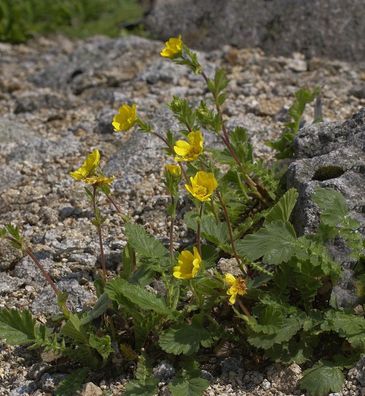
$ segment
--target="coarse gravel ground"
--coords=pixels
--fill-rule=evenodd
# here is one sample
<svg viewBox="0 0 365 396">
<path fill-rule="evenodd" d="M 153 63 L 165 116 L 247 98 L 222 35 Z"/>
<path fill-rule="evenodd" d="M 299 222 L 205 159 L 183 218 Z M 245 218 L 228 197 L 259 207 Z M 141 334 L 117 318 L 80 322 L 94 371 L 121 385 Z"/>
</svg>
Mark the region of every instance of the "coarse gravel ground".
<svg viewBox="0 0 365 396">
<path fill-rule="evenodd" d="M 166 103 L 175 95 L 187 97 L 196 103 L 209 95 L 201 79 L 180 66 L 176 66 L 158 55 L 163 43 L 131 36 L 118 39 L 98 37 L 82 41 L 71 41 L 63 37 L 36 40 L 23 45 L 0 44 L 0 225 L 10 222 L 21 225 L 25 236 L 31 241 L 33 248 L 58 284 L 71 293 L 73 307 L 77 310 L 95 301 L 93 278 L 99 250 L 91 223 L 92 215 L 81 186 L 68 177 L 69 172 L 79 166 L 84 156 L 94 148 L 102 150 L 106 172 L 116 176 L 114 194 L 124 214 L 130 216 L 164 241 L 168 240 L 165 210 L 168 197 L 160 180 L 165 158 L 160 142 L 151 137 L 134 133 L 114 134 L 110 124 L 112 116 L 122 102 L 135 102 L 141 115 L 151 120 L 162 133 L 168 128 L 178 129 L 167 110 Z M 321 86 L 324 120 L 339 121 L 349 117 L 365 105 L 365 65 L 314 58 L 308 59 L 297 53 L 289 57 L 266 56 L 261 50 L 225 47 L 220 50 L 198 53 L 210 76 L 218 66 L 227 69 L 230 80 L 229 95 L 225 112 L 229 127 L 239 124 L 247 127 L 258 156 L 266 160 L 273 159 L 273 153 L 264 143 L 280 134 L 295 92 L 301 86 Z M 287 368 L 271 365 L 258 371 L 248 367 L 240 356 L 213 357 L 210 365 L 220 368 L 219 376 L 208 367 L 206 375 L 213 381 L 205 395 L 269 396 L 300 395 L 297 385 L 302 370 L 297 364 Z M 1 241 L 0 260 L 0 307 L 29 307 L 41 321 L 56 310 L 52 295 L 29 260 L 21 257 Z M 50 395 L 66 371 L 41 361 L 35 352 L 0 344 L 0 395 Z M 103 230 L 110 274 L 118 272 L 120 252 L 125 243 L 122 218 L 104 201 L 103 209 L 109 218 Z M 348 373 L 345 388 L 339 395 L 358 396 L 365 394 L 360 370 L 354 368 Z M 93 380 L 107 395 L 120 395 L 126 379 L 122 376 L 109 382 Z M 176 226 L 176 248 L 188 238 L 186 228 L 179 221 Z M 311 122 L 313 110 L 310 106 L 304 120 Z M 162 382 L 160 395 L 167 394 Z M 182 209 L 188 205 L 184 199 L 180 204 Z"/>
</svg>

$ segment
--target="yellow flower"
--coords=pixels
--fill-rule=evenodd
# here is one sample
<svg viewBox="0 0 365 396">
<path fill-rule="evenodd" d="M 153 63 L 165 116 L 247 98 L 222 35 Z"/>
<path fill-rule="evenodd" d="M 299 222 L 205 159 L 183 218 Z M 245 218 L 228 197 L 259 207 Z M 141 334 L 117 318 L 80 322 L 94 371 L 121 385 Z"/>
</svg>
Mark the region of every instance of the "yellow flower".
<svg viewBox="0 0 365 396">
<path fill-rule="evenodd" d="M 110 185 L 113 181 L 114 177 L 107 177 L 101 174 L 98 168 L 100 163 L 100 153 L 97 149 L 90 153 L 87 157 L 81 167 L 70 174 L 74 179 L 78 181 L 82 181 L 87 184 L 96 185 Z"/>
<path fill-rule="evenodd" d="M 175 158 L 176 161 L 191 161 L 196 160 L 203 150 L 203 136 L 200 130 L 196 131 L 193 131 L 188 134 L 187 139 L 188 137 L 188 142 L 183 140 L 178 140 L 174 146 L 174 150 L 177 155 Z"/>
<path fill-rule="evenodd" d="M 202 171 L 198 171 L 194 177 L 190 177 L 190 185 L 186 184 L 185 187 L 190 194 L 197 199 L 202 202 L 210 200 L 210 197 L 218 186 L 218 184 L 215 178 L 213 173 L 210 173 Z"/>
<path fill-rule="evenodd" d="M 174 177 L 179 178 L 181 175 L 181 170 L 180 166 L 173 164 L 166 164 L 165 167 L 165 171 L 167 172 Z"/>
<path fill-rule="evenodd" d="M 229 301 L 232 305 L 235 303 L 237 295 L 242 295 L 246 294 L 247 288 L 246 284 L 244 279 L 239 277 L 237 278 L 231 274 L 227 272 L 224 279 L 229 288 L 227 291 L 227 295 L 230 295 Z"/>
<path fill-rule="evenodd" d="M 117 114 L 114 116 L 112 124 L 116 132 L 125 131 L 126 131 L 133 127 L 137 120 L 136 106 L 134 103 L 131 107 L 127 104 L 123 104 L 119 109 Z"/>
<path fill-rule="evenodd" d="M 99 150 L 95 150 L 89 154 L 84 162 L 81 167 L 73 172 L 69 174 L 76 180 L 80 181 L 85 179 L 93 175 L 100 162 L 100 154 Z"/>
<path fill-rule="evenodd" d="M 190 279 L 194 278 L 197 274 L 199 270 L 202 261 L 198 251 L 196 247 L 193 248 L 193 253 L 187 250 L 182 251 L 179 256 L 177 265 L 173 269 L 173 277 L 180 279 Z"/>
<path fill-rule="evenodd" d="M 98 185 L 109 185 L 113 182 L 114 178 L 115 177 L 108 177 L 101 175 L 99 176 L 93 176 L 83 179 L 83 182 L 87 183 L 85 184 Z"/>
<path fill-rule="evenodd" d="M 166 58 L 173 59 L 181 55 L 182 51 L 183 44 L 182 39 L 180 34 L 179 36 L 175 38 L 170 38 L 166 43 L 165 41 L 165 46 L 160 53 L 161 56 Z"/>
</svg>

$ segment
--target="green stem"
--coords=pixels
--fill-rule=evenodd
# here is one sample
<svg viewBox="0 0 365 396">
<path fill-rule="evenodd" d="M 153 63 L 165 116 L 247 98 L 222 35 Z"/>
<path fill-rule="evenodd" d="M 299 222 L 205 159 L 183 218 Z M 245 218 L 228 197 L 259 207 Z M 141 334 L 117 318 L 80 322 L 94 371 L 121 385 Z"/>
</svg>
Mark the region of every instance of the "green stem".
<svg viewBox="0 0 365 396">
<path fill-rule="evenodd" d="M 170 223 L 169 242 L 169 248 L 171 264 L 173 264 L 174 258 L 174 253 L 173 240 L 174 230 L 175 210 L 175 200 L 173 195 L 171 195 L 171 207 L 173 208 L 173 212 L 171 215 Z"/>
<path fill-rule="evenodd" d="M 204 204 L 202 201 L 200 204 L 199 216 L 197 222 L 197 229 L 196 238 L 197 248 L 200 256 L 202 256 L 201 247 L 201 221 L 203 212 Z"/>
<path fill-rule="evenodd" d="M 221 195 L 218 189 L 216 193 L 221 205 L 227 225 L 230 241 L 232 247 L 233 255 L 236 260 L 239 267 L 243 273 L 247 273 L 246 272 L 242 264 L 238 254 L 236 250 L 235 243 L 233 235 L 232 226 L 228 213 L 227 208 Z"/>
<path fill-rule="evenodd" d="M 194 299 L 199 307 L 201 306 L 201 301 L 200 297 L 196 291 L 192 280 L 189 280 L 189 286 L 194 298 Z"/>
<path fill-rule="evenodd" d="M 100 249 L 100 253 L 102 269 L 102 276 L 104 283 L 105 283 L 107 276 L 106 265 L 106 261 L 104 251 L 102 235 L 100 220 L 100 216 L 98 214 L 96 202 L 96 198 L 97 188 L 94 184 L 93 188 L 92 201 L 93 209 L 95 220 L 95 224 L 97 231 Z"/>
<path fill-rule="evenodd" d="M 219 223 L 219 219 L 215 206 L 214 201 L 215 200 L 211 199 L 210 204 L 212 212 L 215 218 L 217 224 Z"/>
<path fill-rule="evenodd" d="M 245 181 L 255 196 L 266 206 L 268 206 L 268 202 L 265 198 L 260 192 L 257 185 L 246 172 L 242 163 L 238 157 L 235 151 L 230 142 L 229 135 L 223 117 L 223 113 L 217 97 L 213 93 L 213 98 L 215 103 L 216 109 L 220 119 L 222 128 L 222 134 L 219 135 L 226 146 L 232 157 L 235 161 L 239 167 L 245 180 Z M 209 79 L 204 71 L 201 72 L 202 76 L 208 85 Z M 265 189 L 260 186 L 261 191 Z"/>
</svg>

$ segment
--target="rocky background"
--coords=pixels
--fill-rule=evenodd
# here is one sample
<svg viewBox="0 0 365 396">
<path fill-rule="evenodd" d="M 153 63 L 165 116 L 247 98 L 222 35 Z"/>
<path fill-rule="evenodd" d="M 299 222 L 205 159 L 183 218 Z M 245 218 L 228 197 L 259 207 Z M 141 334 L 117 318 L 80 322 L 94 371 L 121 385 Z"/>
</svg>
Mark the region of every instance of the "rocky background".
<svg viewBox="0 0 365 396">
<path fill-rule="evenodd" d="M 134 133 L 114 134 L 110 123 L 121 102 L 136 102 L 141 115 L 150 119 L 162 133 L 168 128 L 179 129 L 167 110 L 166 103 L 175 95 L 186 97 L 195 103 L 209 94 L 200 78 L 160 57 L 161 42 L 131 36 L 117 39 L 97 37 L 82 41 L 73 41 L 60 37 L 38 39 L 25 45 L 0 44 L 0 224 L 11 222 L 20 225 L 39 258 L 60 287 L 70 293 L 73 309 L 79 310 L 95 302 L 93 280 L 98 260 L 98 246 L 92 221 L 92 214 L 81 185 L 70 179 L 69 172 L 81 164 L 85 155 L 95 148 L 101 149 L 106 172 L 117 177 L 113 187 L 115 197 L 122 210 L 163 240 L 167 240 L 167 223 L 165 209 L 168 198 L 160 180 L 165 158 L 160 143 L 152 137 Z M 365 66 L 361 63 L 349 63 L 296 52 L 284 56 L 267 54 L 260 49 L 239 49 L 221 43 L 217 49 L 199 51 L 199 56 L 210 76 L 221 65 L 227 70 L 230 81 L 229 96 L 225 112 L 229 126 L 241 125 L 247 128 L 254 144 L 256 155 L 266 160 L 273 159 L 273 154 L 264 142 L 279 136 L 295 91 L 302 86 L 321 86 L 325 124 L 310 126 L 314 109 L 308 108 L 305 118 L 308 127 L 303 128 L 297 142 L 297 153 L 300 160 L 292 164 L 288 184 L 297 186 L 304 196 L 316 184 L 335 186 L 344 193 L 358 219 L 363 222 L 364 148 Z M 288 368 L 272 365 L 258 372 L 240 356 L 234 354 L 229 357 L 213 357 L 203 372 L 212 382 L 205 395 L 301 395 L 296 384 L 301 375 L 300 367 L 293 365 Z M 40 320 L 57 311 L 52 293 L 28 258 L 22 258 L 7 245 L 1 242 L 0 257 L 0 306 L 21 308 L 29 307 Z M 67 368 L 56 368 L 33 352 L 0 344 L 0 395 L 51 395 L 54 388 L 67 372 Z M 125 243 L 121 218 L 106 201 L 101 202 L 108 219 L 103 231 L 110 273 L 119 271 L 121 250 Z M 84 395 L 121 394 L 126 379 L 123 375 L 113 380 L 95 378 L 84 390 Z M 361 396 L 365 390 L 364 361 L 349 372 L 342 395 Z M 336 164 L 338 170 L 328 179 L 314 175 L 323 165 Z M 161 363 L 154 371 L 162 380 L 172 372 L 166 363 Z M 304 232 L 313 208 L 307 206 L 299 226 Z M 181 243 L 188 238 L 186 230 L 179 221 L 175 228 Z M 351 293 L 347 296 L 348 285 L 344 285 L 345 297 L 351 300 Z M 181 200 L 181 208 L 186 207 L 186 200 Z M 161 394 L 165 392 L 161 381 Z"/>
<path fill-rule="evenodd" d="M 224 44 L 228 44 L 243 48 L 259 47 L 270 53 L 286 55 L 290 55 L 293 51 L 299 51 L 308 57 L 317 56 L 322 56 L 350 61 L 365 61 L 365 22 L 365 5 L 364 0 L 229 0 L 154 0 L 154 5 L 151 10 L 146 21 L 148 29 L 157 36 L 166 39 L 172 35 L 183 34 L 185 39 L 189 43 L 204 49 L 211 49 L 218 48 Z"/>
</svg>

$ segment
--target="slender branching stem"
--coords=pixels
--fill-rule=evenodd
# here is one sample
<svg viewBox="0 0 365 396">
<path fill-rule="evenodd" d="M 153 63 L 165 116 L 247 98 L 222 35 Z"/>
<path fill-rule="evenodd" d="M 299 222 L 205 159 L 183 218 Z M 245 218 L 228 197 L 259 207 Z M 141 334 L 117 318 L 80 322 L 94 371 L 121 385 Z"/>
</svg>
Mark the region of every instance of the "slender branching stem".
<svg viewBox="0 0 365 396">
<path fill-rule="evenodd" d="M 172 146 L 169 143 L 166 138 L 165 138 L 160 134 L 157 132 L 152 132 L 153 136 L 154 135 L 165 143 L 171 152 L 173 152 L 174 151 Z M 180 161 L 179 165 L 186 183 L 189 183 L 189 180 L 183 165 Z"/>
<path fill-rule="evenodd" d="M 167 140 L 167 139 L 157 132 L 154 131 L 152 132 L 151 133 L 164 142 L 171 151 L 173 151 L 173 147 L 171 146 Z"/>
<path fill-rule="evenodd" d="M 242 301 L 238 300 L 238 304 L 246 316 L 250 317 L 251 315 L 249 311 L 245 305 L 244 305 Z"/>
<path fill-rule="evenodd" d="M 105 194 L 108 201 L 112 204 L 116 211 L 120 214 L 122 214 L 122 213 L 118 205 L 115 201 L 114 198 L 112 198 L 110 194 Z"/>
<path fill-rule="evenodd" d="M 169 248 L 171 263 L 173 263 L 174 257 L 174 249 L 173 244 L 174 230 L 175 210 L 175 199 L 173 195 L 171 195 L 171 206 L 173 209 L 173 211 L 171 215 L 170 222 L 169 241 Z"/>
<path fill-rule="evenodd" d="M 197 222 L 197 229 L 196 238 L 197 248 L 200 256 L 202 255 L 201 246 L 201 221 L 203 213 L 204 206 L 204 202 L 201 202 L 200 205 L 199 216 Z"/>
<path fill-rule="evenodd" d="M 218 190 L 216 193 L 223 211 L 224 215 L 227 225 L 230 241 L 232 248 L 233 255 L 236 260 L 239 267 L 243 273 L 247 273 L 246 272 L 237 252 L 235 245 L 234 237 L 233 235 L 232 226 L 228 213 L 227 208 L 225 204 L 222 196 Z"/>
<path fill-rule="evenodd" d="M 211 199 L 210 204 L 211 209 L 214 216 L 217 224 L 219 223 L 219 219 L 218 214 L 216 209 L 215 204 L 213 199 Z"/>
<path fill-rule="evenodd" d="M 32 250 L 28 247 L 25 250 L 25 252 L 32 260 L 36 266 L 41 272 L 43 276 L 47 282 L 51 287 L 56 295 L 57 296 L 61 293 L 59 289 L 57 287 L 55 283 L 48 272 L 45 269 L 41 263 L 38 259 L 34 254 Z"/>
<path fill-rule="evenodd" d="M 98 214 L 96 201 L 97 191 L 97 187 L 93 186 L 92 202 L 95 219 L 95 224 L 97 231 L 100 249 L 100 254 L 102 269 L 102 274 L 104 282 L 106 281 L 107 276 L 106 265 L 106 261 L 104 251 L 101 226 L 100 220 L 101 221 L 100 217 Z"/>
<path fill-rule="evenodd" d="M 215 104 L 220 120 L 222 128 L 222 134 L 219 135 L 230 153 L 232 157 L 239 167 L 245 180 L 245 181 L 255 196 L 266 206 L 268 206 L 267 200 L 265 198 L 260 192 L 257 185 L 246 172 L 242 163 L 238 157 L 235 151 L 230 142 L 229 135 L 225 123 L 224 124 L 223 112 L 219 103 L 215 95 L 213 95 Z M 203 70 L 202 72 L 202 76 L 207 84 L 209 83 L 209 79 Z"/>
</svg>

